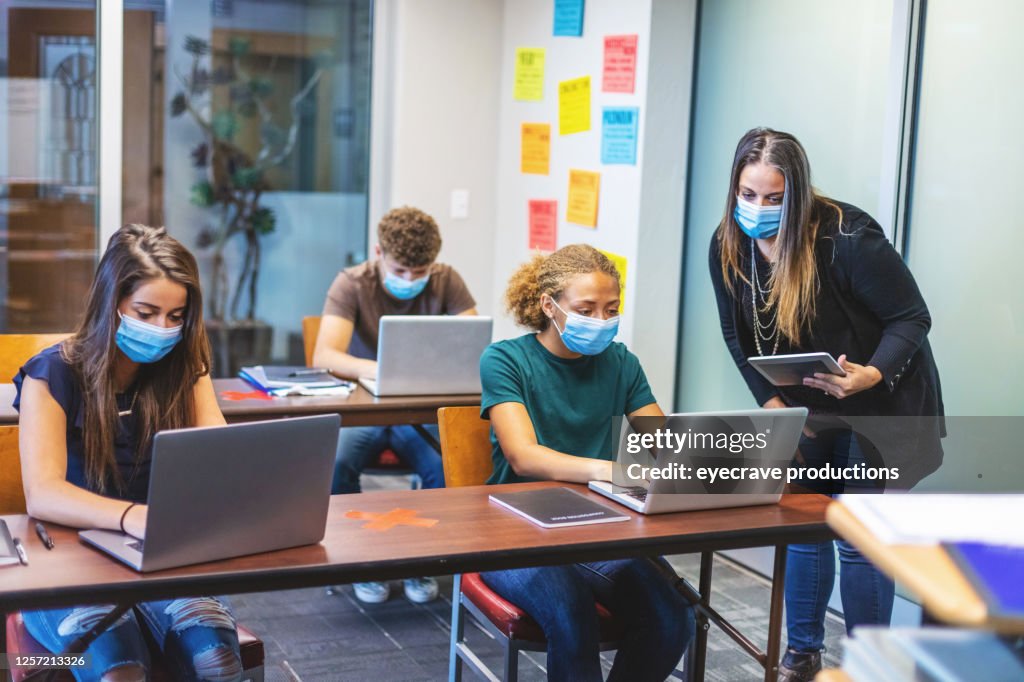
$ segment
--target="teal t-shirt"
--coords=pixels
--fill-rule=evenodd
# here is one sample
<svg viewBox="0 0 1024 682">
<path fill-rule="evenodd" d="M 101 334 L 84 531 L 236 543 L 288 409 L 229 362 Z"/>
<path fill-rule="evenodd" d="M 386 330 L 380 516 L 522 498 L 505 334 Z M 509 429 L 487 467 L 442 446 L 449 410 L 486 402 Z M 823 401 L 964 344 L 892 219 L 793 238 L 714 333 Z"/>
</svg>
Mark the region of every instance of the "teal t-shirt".
<svg viewBox="0 0 1024 682">
<path fill-rule="evenodd" d="M 627 415 L 655 401 L 638 359 L 622 343 L 613 343 L 599 355 L 566 360 L 550 353 L 537 339 L 534 333 L 520 337 L 491 344 L 482 355 L 480 363 L 482 390 L 481 416 L 488 419 L 491 406 L 508 402 L 517 402 L 524 405 L 530 417 L 540 444 L 566 454 L 613 460 L 612 417 Z M 515 474 L 502 452 L 492 427 L 491 436 L 494 469 L 488 484 L 519 482 L 529 480 Z"/>
</svg>

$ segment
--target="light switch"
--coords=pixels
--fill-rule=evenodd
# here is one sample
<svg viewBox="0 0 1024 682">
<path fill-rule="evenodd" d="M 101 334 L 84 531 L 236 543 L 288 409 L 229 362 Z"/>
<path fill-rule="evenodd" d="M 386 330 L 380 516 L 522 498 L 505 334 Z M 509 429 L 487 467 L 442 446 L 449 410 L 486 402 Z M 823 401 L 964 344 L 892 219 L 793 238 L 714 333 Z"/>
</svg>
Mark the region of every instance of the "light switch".
<svg viewBox="0 0 1024 682">
<path fill-rule="evenodd" d="M 466 219 L 469 215 L 469 191 L 465 189 L 456 189 L 451 192 L 450 218 L 454 219 Z"/>
</svg>

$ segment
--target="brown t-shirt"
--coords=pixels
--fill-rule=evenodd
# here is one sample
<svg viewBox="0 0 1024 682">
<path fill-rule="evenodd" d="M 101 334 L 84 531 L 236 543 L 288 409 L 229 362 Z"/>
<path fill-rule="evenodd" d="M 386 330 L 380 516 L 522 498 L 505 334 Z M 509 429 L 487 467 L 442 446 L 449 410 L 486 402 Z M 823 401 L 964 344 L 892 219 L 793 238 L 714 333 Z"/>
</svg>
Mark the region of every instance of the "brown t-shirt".
<svg viewBox="0 0 1024 682">
<path fill-rule="evenodd" d="M 342 270 L 329 287 L 322 315 L 334 315 L 352 321 L 354 325 L 353 337 L 347 352 L 355 357 L 376 360 L 380 316 L 386 315 L 456 315 L 475 307 L 475 302 L 461 276 L 449 265 L 433 263 L 429 269 L 430 278 L 424 290 L 413 299 L 403 301 L 393 297 L 386 291 L 381 280 L 379 260 L 373 260 Z"/>
</svg>

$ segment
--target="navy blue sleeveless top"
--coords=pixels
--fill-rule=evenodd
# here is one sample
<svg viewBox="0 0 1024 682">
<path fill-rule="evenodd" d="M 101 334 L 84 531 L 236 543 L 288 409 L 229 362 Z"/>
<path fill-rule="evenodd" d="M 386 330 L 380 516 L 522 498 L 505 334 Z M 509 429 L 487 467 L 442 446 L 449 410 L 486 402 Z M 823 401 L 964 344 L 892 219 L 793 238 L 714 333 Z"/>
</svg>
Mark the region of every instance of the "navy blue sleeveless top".
<svg viewBox="0 0 1024 682">
<path fill-rule="evenodd" d="M 63 358 L 58 344 L 42 351 L 30 359 L 13 379 L 17 392 L 13 405 L 19 412 L 22 385 L 25 376 L 47 382 L 51 395 L 63 410 L 66 416 L 67 471 L 66 481 L 97 493 L 86 481 L 82 426 L 84 415 L 83 392 L 71 367 Z M 114 442 L 116 464 L 123 483 L 123 489 L 118 489 L 111 479 L 107 481 L 105 496 L 143 503 L 147 499 L 150 468 L 150 453 L 147 447 L 141 458 L 137 454 L 137 421 L 134 413 L 119 418 L 120 428 Z M 116 397 L 118 411 L 127 411 L 133 406 L 134 387 Z"/>
</svg>

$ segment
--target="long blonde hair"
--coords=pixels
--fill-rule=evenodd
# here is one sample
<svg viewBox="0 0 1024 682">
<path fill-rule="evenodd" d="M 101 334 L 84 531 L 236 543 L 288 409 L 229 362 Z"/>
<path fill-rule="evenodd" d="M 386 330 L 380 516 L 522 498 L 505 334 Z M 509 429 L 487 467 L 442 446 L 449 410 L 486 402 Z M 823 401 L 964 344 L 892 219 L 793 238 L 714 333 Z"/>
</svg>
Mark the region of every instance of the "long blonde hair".
<svg viewBox="0 0 1024 682">
<path fill-rule="evenodd" d="M 557 300 L 573 277 L 599 271 L 610 276 L 621 286 L 620 274 L 609 258 L 595 248 L 585 244 L 573 244 L 565 246 L 549 255 L 538 254 L 518 268 L 511 277 L 505 292 L 506 309 L 512 314 L 518 325 L 542 332 L 550 323 L 541 306 L 541 295 L 546 294 Z"/>
<path fill-rule="evenodd" d="M 803 147 L 794 136 L 767 128 L 756 128 L 749 131 L 740 139 L 735 152 L 725 213 L 717 229 L 722 275 L 730 294 L 737 298 L 736 284 L 740 281 L 751 284 L 741 265 L 746 242 L 734 216 L 741 172 L 749 164 L 763 163 L 779 171 L 784 176 L 785 186 L 780 228 L 775 246 L 777 257 L 773 263 L 767 307 L 777 311 L 777 329 L 792 343 L 797 345 L 815 315 L 815 301 L 819 286 L 815 255 L 815 245 L 826 209 L 838 213 L 838 224 L 842 225 L 842 210 L 837 205 L 815 191 L 812 185 L 809 163 Z"/>
<path fill-rule="evenodd" d="M 122 493 L 125 486 L 117 468 L 114 451 L 114 440 L 120 426 L 115 396 L 114 369 L 118 351 L 115 338 L 119 324 L 118 303 L 149 280 L 164 277 L 185 287 L 187 294 L 182 340 L 159 362 L 139 365 L 137 381 L 137 393 L 133 404 L 138 426 L 137 457 L 141 457 L 157 431 L 192 426 L 195 420 L 194 385 L 201 376 L 210 372 L 210 350 L 202 316 L 202 299 L 197 264 L 191 253 L 162 229 L 131 223 L 113 234 L 101 259 L 88 297 L 84 318 L 73 336 L 63 343 L 62 355 L 71 366 L 82 389 L 84 408 L 82 435 L 84 448 L 86 480 L 91 488 L 101 493 L 106 492 L 109 482 Z"/>
</svg>

